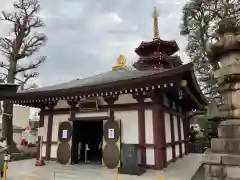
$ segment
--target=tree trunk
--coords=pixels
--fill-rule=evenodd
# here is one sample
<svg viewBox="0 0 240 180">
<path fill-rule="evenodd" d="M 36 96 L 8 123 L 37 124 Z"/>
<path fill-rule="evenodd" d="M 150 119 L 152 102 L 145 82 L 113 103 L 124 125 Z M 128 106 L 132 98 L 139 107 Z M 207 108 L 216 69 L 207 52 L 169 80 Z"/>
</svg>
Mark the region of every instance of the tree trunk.
<svg viewBox="0 0 240 180">
<path fill-rule="evenodd" d="M 3 129 L 2 133 L 3 131 L 3 137 L 5 137 L 7 142 L 7 145 L 12 145 L 13 141 L 13 121 L 12 116 L 9 116 L 13 114 L 13 104 L 6 100 L 6 101 L 3 102 L 3 106 L 4 110 L 2 122 Z"/>
<path fill-rule="evenodd" d="M 3 129 L 2 134 L 4 138 L 5 136 L 7 143 L 7 145 L 12 145 L 13 143 L 13 105 L 9 100 L 5 100 L 3 103 L 3 108 L 2 125 Z M 7 79 L 7 83 L 14 83 L 15 77 L 16 66 L 16 62 L 14 61 L 10 61 L 10 66 Z"/>
</svg>

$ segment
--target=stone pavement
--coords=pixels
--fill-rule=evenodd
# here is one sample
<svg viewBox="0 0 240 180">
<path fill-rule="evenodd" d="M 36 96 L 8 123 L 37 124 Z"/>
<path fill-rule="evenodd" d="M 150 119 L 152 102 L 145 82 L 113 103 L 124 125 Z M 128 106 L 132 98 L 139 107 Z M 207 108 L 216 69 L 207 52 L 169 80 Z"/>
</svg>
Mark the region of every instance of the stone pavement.
<svg viewBox="0 0 240 180">
<path fill-rule="evenodd" d="M 137 180 L 135 179 L 142 180 L 157 180 L 161 177 L 164 177 L 164 180 L 191 180 L 198 168 L 200 167 L 202 155 L 200 154 L 189 154 L 189 155 L 178 161 L 172 164 L 167 168 L 161 171 L 157 171 L 149 170 L 142 176 L 123 175 L 116 175 L 116 170 L 112 170 L 106 169 L 96 165 L 72 165 L 66 166 L 54 163 L 49 163 L 42 167 L 35 167 L 35 160 L 28 160 L 11 162 L 9 165 L 9 169 L 7 174 L 8 180 L 80 180 L 78 179 L 87 180 Z"/>
</svg>

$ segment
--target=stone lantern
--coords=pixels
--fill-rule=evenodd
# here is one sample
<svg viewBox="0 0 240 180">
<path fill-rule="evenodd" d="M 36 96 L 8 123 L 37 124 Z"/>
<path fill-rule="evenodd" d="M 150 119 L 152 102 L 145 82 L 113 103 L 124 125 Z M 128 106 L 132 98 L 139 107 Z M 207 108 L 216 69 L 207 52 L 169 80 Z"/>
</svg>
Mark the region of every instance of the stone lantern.
<svg viewBox="0 0 240 180">
<path fill-rule="evenodd" d="M 203 155 L 203 161 L 205 168 L 205 180 L 240 180 L 240 35 L 236 35 L 238 30 L 235 19 L 225 19 L 219 23 L 218 33 L 219 39 L 216 43 L 208 45 L 208 53 L 209 57 L 213 64 L 218 63 L 220 68 L 214 72 L 214 76 L 217 80 L 219 85 L 219 90 L 223 98 L 223 108 L 220 114 L 224 117 L 224 121 L 221 122 L 218 129 L 218 138 L 213 138 L 211 141 L 211 148 L 206 151 Z"/>
</svg>

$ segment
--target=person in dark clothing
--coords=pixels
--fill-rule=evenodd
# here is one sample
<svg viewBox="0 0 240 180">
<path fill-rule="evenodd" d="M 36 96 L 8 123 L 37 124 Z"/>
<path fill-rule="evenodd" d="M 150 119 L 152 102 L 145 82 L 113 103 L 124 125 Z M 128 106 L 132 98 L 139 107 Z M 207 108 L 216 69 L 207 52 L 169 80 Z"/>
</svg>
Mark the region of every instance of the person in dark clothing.
<svg viewBox="0 0 240 180">
<path fill-rule="evenodd" d="M 193 127 L 191 127 L 190 130 L 189 134 L 190 132 L 189 137 L 189 141 L 192 142 L 196 142 L 196 136 L 197 132 L 195 131 Z"/>
</svg>

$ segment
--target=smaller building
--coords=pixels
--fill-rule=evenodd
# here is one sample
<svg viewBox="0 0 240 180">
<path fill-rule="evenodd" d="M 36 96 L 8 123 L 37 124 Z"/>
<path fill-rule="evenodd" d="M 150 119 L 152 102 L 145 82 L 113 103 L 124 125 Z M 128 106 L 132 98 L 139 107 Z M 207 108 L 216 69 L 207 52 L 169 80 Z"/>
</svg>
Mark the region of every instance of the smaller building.
<svg viewBox="0 0 240 180">
<path fill-rule="evenodd" d="M 166 167 L 169 163 L 173 162 L 187 154 L 188 134 L 190 124 L 185 114 L 193 109 L 202 109 L 207 103 L 197 83 L 191 63 L 183 65 L 179 56 L 174 55 L 179 49 L 176 41 L 165 41 L 159 38 L 158 31 L 158 23 L 157 12 L 154 10 L 154 37 L 152 41 L 147 42 L 143 42 L 136 48 L 135 52 L 139 55 L 139 59 L 134 63 L 134 69 L 127 69 L 124 55 L 119 56 L 116 66 L 112 67 L 112 70 L 98 75 L 51 86 L 18 93 L 12 99 L 13 103 L 39 108 L 41 109 L 40 116 L 40 126 L 45 128 L 45 135 L 43 139 L 42 155 L 47 160 L 51 160 L 56 161 L 62 164 L 70 164 L 78 163 L 78 158 L 77 154 L 79 141 L 84 144 L 90 145 L 89 154 L 96 155 L 105 167 L 112 169 L 119 167 L 121 164 L 121 144 L 137 144 L 139 156 L 138 163 L 142 166 L 153 169 L 161 169 Z M 99 144 L 102 145 L 99 149 Z"/>
</svg>

